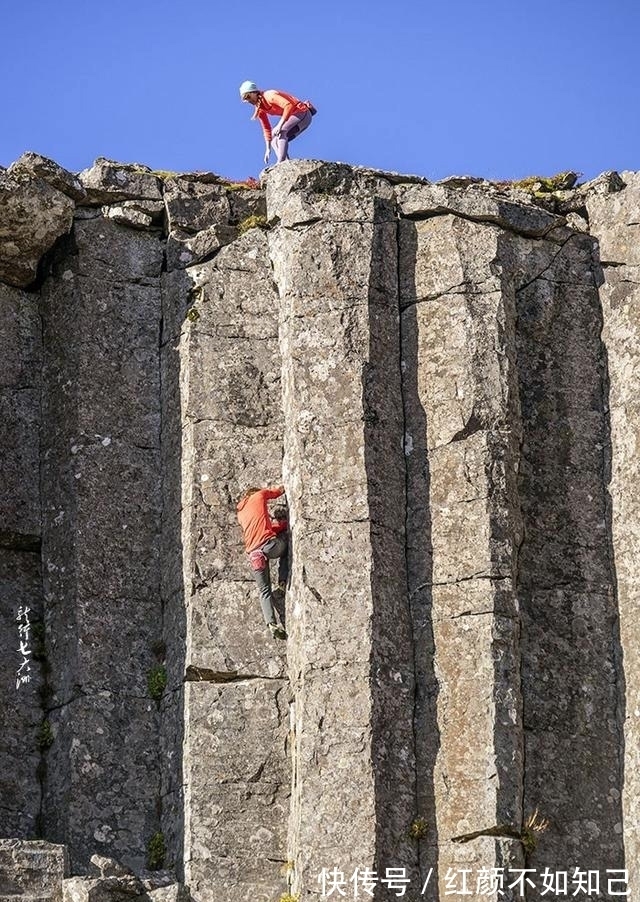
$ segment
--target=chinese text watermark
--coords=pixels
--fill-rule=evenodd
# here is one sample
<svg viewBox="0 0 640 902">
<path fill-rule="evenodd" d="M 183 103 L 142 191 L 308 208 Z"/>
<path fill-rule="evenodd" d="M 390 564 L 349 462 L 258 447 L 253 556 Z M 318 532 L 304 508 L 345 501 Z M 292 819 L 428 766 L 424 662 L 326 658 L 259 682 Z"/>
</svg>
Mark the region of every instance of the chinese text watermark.
<svg viewBox="0 0 640 902">
<path fill-rule="evenodd" d="M 501 895 L 513 890 L 517 896 L 524 897 L 528 888 L 537 889 L 540 895 L 571 897 L 587 896 L 604 892 L 610 896 L 628 896 L 628 870 L 610 868 L 605 871 L 577 868 L 562 870 L 519 868 L 483 867 L 478 869 L 448 869 L 444 875 L 444 896 Z M 368 868 L 358 868 L 349 876 L 335 867 L 331 869 L 323 868 L 317 879 L 320 884 L 322 898 L 348 898 L 355 899 L 372 897 L 377 884 L 383 884 L 399 898 L 404 896 L 411 882 L 405 868 L 386 868 L 383 876 Z M 420 894 L 424 895 L 433 876 L 433 868 L 420 881 Z"/>
</svg>

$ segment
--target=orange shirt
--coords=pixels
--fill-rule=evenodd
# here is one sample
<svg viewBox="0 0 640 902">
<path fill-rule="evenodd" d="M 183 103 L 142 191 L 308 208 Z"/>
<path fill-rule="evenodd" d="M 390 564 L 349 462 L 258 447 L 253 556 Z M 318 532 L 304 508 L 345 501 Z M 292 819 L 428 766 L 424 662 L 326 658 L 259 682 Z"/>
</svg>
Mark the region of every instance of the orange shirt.
<svg viewBox="0 0 640 902">
<path fill-rule="evenodd" d="M 272 115 L 280 117 L 284 114 L 284 122 L 293 114 L 304 113 L 309 109 L 308 104 L 299 100 L 292 95 L 276 90 L 265 90 L 262 95 L 260 102 L 254 114 L 260 121 L 266 141 L 270 143 L 272 135 L 271 126 L 268 116 Z"/>
<path fill-rule="evenodd" d="M 278 486 L 270 488 L 261 489 L 240 501 L 237 506 L 237 512 L 238 520 L 242 529 L 245 549 L 248 553 L 260 547 L 279 532 L 286 528 L 286 523 L 282 526 L 272 523 L 268 512 L 267 501 L 280 496 L 284 493 L 284 486 Z"/>
</svg>

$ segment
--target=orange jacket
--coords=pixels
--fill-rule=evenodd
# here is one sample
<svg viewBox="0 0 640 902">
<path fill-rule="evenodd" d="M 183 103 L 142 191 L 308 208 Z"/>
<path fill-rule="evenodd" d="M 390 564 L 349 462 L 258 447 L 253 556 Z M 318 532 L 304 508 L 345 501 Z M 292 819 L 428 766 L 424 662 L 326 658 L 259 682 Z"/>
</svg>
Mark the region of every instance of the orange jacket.
<svg viewBox="0 0 640 902">
<path fill-rule="evenodd" d="M 271 521 L 268 510 L 267 501 L 280 496 L 284 493 L 284 486 L 277 486 L 271 488 L 261 489 L 242 499 L 237 506 L 237 512 L 238 520 L 242 529 L 245 548 L 247 553 L 259 548 L 276 535 L 287 528 L 287 521 Z"/>
<path fill-rule="evenodd" d="M 272 132 L 268 115 L 281 117 L 284 113 L 284 122 L 292 115 L 306 112 L 309 108 L 308 104 L 299 100 L 292 95 L 276 90 L 267 90 L 262 93 L 260 101 L 255 111 L 253 118 L 259 118 L 266 142 L 271 142 Z"/>
</svg>

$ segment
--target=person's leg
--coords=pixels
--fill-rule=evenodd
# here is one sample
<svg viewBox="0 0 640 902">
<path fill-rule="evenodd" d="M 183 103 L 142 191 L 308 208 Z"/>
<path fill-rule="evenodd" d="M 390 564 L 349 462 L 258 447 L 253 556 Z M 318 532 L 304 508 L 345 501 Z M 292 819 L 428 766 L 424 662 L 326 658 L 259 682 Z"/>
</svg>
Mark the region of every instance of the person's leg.
<svg viewBox="0 0 640 902">
<path fill-rule="evenodd" d="M 296 137 L 310 125 L 312 118 L 311 113 L 307 110 L 305 113 L 290 117 L 283 127 L 279 135 L 272 140 L 272 147 L 276 155 L 278 164 L 288 158 L 288 143 Z"/>
<path fill-rule="evenodd" d="M 270 559 L 279 559 L 278 576 L 278 584 L 287 583 L 289 566 L 288 559 L 288 539 L 286 533 L 280 533 L 278 536 L 271 540 L 262 547 L 263 553 Z"/>
<path fill-rule="evenodd" d="M 265 623 L 268 625 L 276 623 L 276 618 L 273 606 L 273 602 L 270 576 L 269 563 L 267 559 L 265 568 L 261 570 L 254 570 L 254 575 L 259 591 L 260 602 Z"/>
</svg>

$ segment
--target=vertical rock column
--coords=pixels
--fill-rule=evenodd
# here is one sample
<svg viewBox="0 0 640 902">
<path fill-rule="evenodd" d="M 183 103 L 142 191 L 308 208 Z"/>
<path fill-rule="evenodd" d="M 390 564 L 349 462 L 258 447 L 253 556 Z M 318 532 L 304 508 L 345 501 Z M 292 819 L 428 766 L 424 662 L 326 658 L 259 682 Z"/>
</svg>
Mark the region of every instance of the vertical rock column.
<svg viewBox="0 0 640 902">
<path fill-rule="evenodd" d="M 433 216 L 441 207 L 434 187 L 399 186 L 400 207 L 405 216 L 400 233 L 403 387 L 407 468 L 409 588 L 416 635 L 417 702 L 415 723 L 420 809 L 430 828 L 421 848 L 423 869 L 434 868 L 429 898 L 437 899 L 448 871 L 470 870 L 468 890 L 474 891 L 479 869 L 522 864 L 520 845 L 513 840 L 521 825 L 523 764 L 519 658 L 519 618 L 515 590 L 517 552 L 521 529 L 516 483 L 520 430 L 515 363 L 515 311 L 513 287 L 501 280 L 496 261 L 502 229 L 493 224 L 472 222 L 454 215 Z M 487 212 L 480 203 L 475 213 L 480 220 Z"/>
<path fill-rule="evenodd" d="M 621 699 L 618 678 L 619 645 L 616 602 L 613 590 L 611 544 L 607 519 L 606 481 L 610 452 L 606 413 L 605 363 L 600 335 L 602 320 L 590 236 L 563 229 L 536 243 L 509 238 L 503 254 L 511 258 L 510 270 L 517 285 L 518 339 L 518 372 L 523 431 L 519 484 L 524 530 L 518 565 L 518 593 L 522 616 L 522 674 L 525 740 L 525 813 L 528 818 L 536 809 L 550 824 L 527 859 L 532 868 L 600 870 L 604 881 L 606 868 L 623 867 L 620 797 L 622 787 L 619 710 Z"/>
<path fill-rule="evenodd" d="M 73 234 L 61 247 L 52 274 L 43 287 L 44 380 L 42 446 L 43 559 L 50 695 L 47 704 L 52 743 L 47 755 L 45 827 L 47 837 L 68 845 L 74 872 L 82 871 L 97 850 L 135 868 L 145 865 L 147 843 L 159 827 L 158 706 L 149 691 L 148 679 L 161 654 L 162 616 L 159 587 L 160 489 L 160 389 L 159 378 L 160 276 L 163 254 L 159 233 L 129 229 L 104 218 L 97 210 L 84 210 L 76 221 Z M 155 191 L 156 180 L 146 177 Z"/>
<path fill-rule="evenodd" d="M 184 786 L 184 876 L 195 902 L 253 902 L 258 898 L 276 898 L 286 891 L 286 830 L 289 805 L 288 698 L 284 642 L 273 640 L 263 620 L 256 586 L 243 549 L 235 512 L 238 497 L 247 487 L 281 484 L 283 427 L 278 342 L 278 303 L 271 280 L 265 232 L 254 227 L 238 238 L 240 217 L 260 214 L 250 206 L 265 204 L 262 192 L 239 193 L 182 179 L 169 187 L 165 197 L 171 225 L 169 271 L 164 279 L 165 340 L 164 353 L 164 396 L 174 411 L 165 420 L 165 538 L 168 554 L 174 559 L 177 541 L 182 550 L 182 566 L 172 566 L 165 584 L 167 625 L 182 621 L 186 644 L 181 671 L 173 663 L 169 669 L 171 696 L 182 697 L 184 728 L 182 779 Z M 211 260 L 180 270 L 206 247 Z M 202 231 L 187 235 L 182 228 L 196 222 Z M 170 537 L 179 521 L 182 535 Z"/>
<path fill-rule="evenodd" d="M 392 189 L 383 179 L 339 165 L 291 162 L 278 165 L 267 181 L 267 208 L 276 229 L 270 233 L 270 249 L 280 296 L 285 424 L 285 478 L 292 512 L 293 566 L 287 608 L 289 670 L 294 692 L 294 779 L 289 844 L 295 867 L 294 891 L 313 898 L 322 894 L 321 871 L 337 868 L 351 891 L 354 872 L 368 868 L 384 878 L 387 868 L 405 868 L 412 882 L 408 899 L 419 892 L 416 849 L 406 833 L 417 811 L 413 738 L 413 649 L 406 589 L 404 533 L 404 473 L 398 318 L 396 225 Z"/>
<path fill-rule="evenodd" d="M 629 872 L 631 896 L 640 892 L 640 724 L 640 657 L 638 649 L 638 613 L 640 609 L 640 500 L 639 494 L 640 404 L 638 389 L 640 382 L 640 201 L 640 173 L 622 172 L 625 190 L 592 194 L 587 201 L 591 234 L 598 240 L 602 283 L 600 290 L 604 323 L 602 336 L 607 356 L 609 384 L 609 411 L 611 435 L 611 468 L 609 489 L 611 498 L 611 524 L 622 658 L 618 665 L 619 690 L 626 698 L 619 715 L 624 724 L 622 809 L 624 845 Z"/>
<path fill-rule="evenodd" d="M 41 708 L 42 592 L 40 569 L 41 528 L 40 523 L 39 450 L 41 352 L 41 330 L 36 297 L 0 284 L 0 483 L 0 697 L 2 701 L 2 721 L 0 745 L 0 835 L 23 838 L 37 837 L 41 798 L 39 775 L 42 712 Z"/>
</svg>

